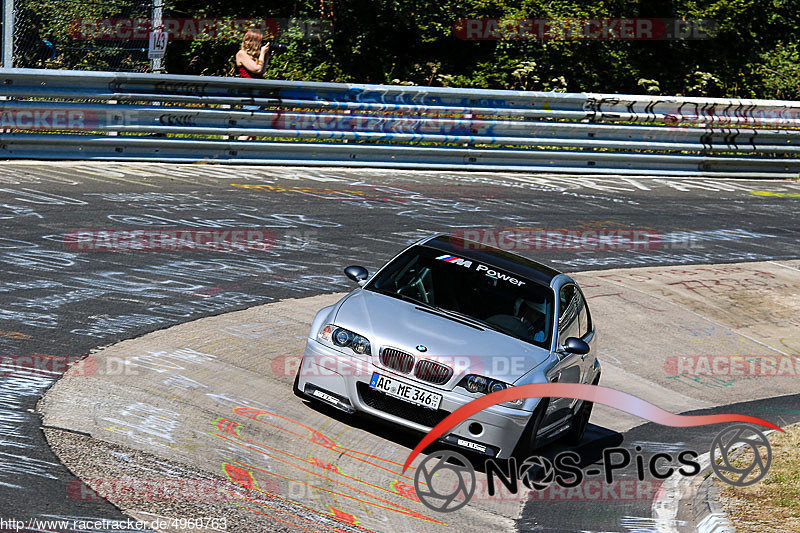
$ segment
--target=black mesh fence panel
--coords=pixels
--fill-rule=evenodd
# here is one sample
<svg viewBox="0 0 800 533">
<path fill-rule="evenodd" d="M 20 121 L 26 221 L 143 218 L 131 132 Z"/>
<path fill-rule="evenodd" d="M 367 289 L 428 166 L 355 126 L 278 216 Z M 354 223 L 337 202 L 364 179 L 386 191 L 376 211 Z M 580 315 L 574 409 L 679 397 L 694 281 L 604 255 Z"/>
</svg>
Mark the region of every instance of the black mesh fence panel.
<svg viewBox="0 0 800 533">
<path fill-rule="evenodd" d="M 148 58 L 148 25 L 152 14 L 153 0 L 14 0 L 14 66 L 20 68 L 39 68 L 143 72 L 150 71 L 151 62 Z"/>
</svg>

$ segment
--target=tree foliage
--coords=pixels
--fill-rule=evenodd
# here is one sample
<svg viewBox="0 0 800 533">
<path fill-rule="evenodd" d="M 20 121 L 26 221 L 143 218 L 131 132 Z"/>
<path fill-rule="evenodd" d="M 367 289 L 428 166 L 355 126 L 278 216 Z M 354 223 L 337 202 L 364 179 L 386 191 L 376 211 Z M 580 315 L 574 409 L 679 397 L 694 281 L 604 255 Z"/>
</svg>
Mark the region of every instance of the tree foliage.
<svg viewBox="0 0 800 533">
<path fill-rule="evenodd" d="M 278 38 L 289 50 L 275 57 L 267 70 L 266 77 L 340 82 L 393 83 L 501 89 L 700 95 L 800 99 L 800 75 L 798 42 L 800 35 L 800 0 L 480 0 L 294 0 L 289 2 L 270 0 L 168 0 L 165 16 L 191 18 L 287 18 L 328 20 L 334 30 L 328 35 L 307 40 L 287 33 Z M 485 17 L 507 20 L 534 18 L 650 18 L 712 20 L 716 30 L 713 38 L 698 40 L 469 40 L 459 38 L 453 28 L 460 19 Z M 165 64 L 169 73 L 233 75 L 233 61 L 241 35 L 224 38 L 170 41 Z"/>
</svg>

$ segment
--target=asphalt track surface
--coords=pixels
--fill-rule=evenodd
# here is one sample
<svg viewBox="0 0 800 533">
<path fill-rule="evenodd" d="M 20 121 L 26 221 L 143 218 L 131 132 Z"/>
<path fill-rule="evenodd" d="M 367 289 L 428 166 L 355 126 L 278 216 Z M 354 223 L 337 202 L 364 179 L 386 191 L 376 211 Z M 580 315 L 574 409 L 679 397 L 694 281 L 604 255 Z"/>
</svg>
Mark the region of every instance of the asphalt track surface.
<svg viewBox="0 0 800 533">
<path fill-rule="evenodd" d="M 357 262 L 373 270 L 408 243 L 426 234 L 476 228 L 533 227 L 537 228 L 644 229 L 661 235 L 661 245 L 651 250 L 531 250 L 523 253 L 568 272 L 612 268 L 798 259 L 799 232 L 797 227 L 800 186 L 794 182 L 559 177 L 512 174 L 438 173 L 168 165 L 52 164 L 16 163 L 0 167 L 0 280 L 0 349 L 4 357 L 33 355 L 82 356 L 92 349 L 197 318 L 284 299 L 345 290 L 350 287 L 340 267 Z M 32 376 L 7 371 L 1 378 L 0 517 L 22 520 L 32 517 L 124 517 L 115 507 L 68 498 L 67 485 L 75 480 L 46 446 L 34 405 L 58 375 L 58 369 Z M 63 234 L 80 229 L 203 228 L 210 227 L 270 229 L 277 239 L 271 250 L 239 252 L 166 251 L 92 252 L 71 250 Z M 584 527 L 598 509 L 595 503 L 580 509 L 572 504 L 568 515 L 549 502 L 547 509 L 530 504 L 518 526 L 524 530 L 553 528 L 541 525 L 544 514 L 561 515 L 563 530 Z M 798 420 L 799 400 L 794 396 L 759 401 L 758 405 L 727 406 L 724 411 L 779 409 L 786 424 Z M 629 438 L 669 442 L 669 429 L 644 425 L 621 435 L 596 434 L 594 440 Z M 626 530 L 654 528 L 649 515 L 643 513 L 620 525 Z"/>
</svg>

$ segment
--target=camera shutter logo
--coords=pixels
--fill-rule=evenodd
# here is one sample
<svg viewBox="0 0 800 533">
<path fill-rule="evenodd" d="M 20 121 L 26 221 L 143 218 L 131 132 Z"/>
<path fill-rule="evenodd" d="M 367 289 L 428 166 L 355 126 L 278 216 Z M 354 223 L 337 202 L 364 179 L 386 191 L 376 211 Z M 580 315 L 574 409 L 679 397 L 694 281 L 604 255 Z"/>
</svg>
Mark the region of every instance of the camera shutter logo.
<svg viewBox="0 0 800 533">
<path fill-rule="evenodd" d="M 551 461 L 544 457 L 536 456 L 526 458 L 519 468 L 519 477 L 528 488 L 539 491 L 545 490 L 555 479 L 555 470 Z"/>
<path fill-rule="evenodd" d="M 712 468 L 720 480 L 732 485 L 742 487 L 752 485 L 761 480 L 768 472 L 771 465 L 772 457 L 771 447 L 767 438 L 762 432 L 747 424 L 736 424 L 721 431 L 713 440 L 710 452 L 710 462 Z M 745 446 L 750 448 L 753 455 L 752 462 L 748 465 L 741 467 L 732 464 L 730 455 L 733 451 Z M 762 458 L 762 449 L 766 458 Z"/>
<path fill-rule="evenodd" d="M 414 479 L 416 495 L 423 504 L 434 511 L 445 512 L 456 511 L 469 503 L 476 489 L 476 477 L 474 469 L 469 461 L 462 455 L 456 452 L 448 451 L 438 451 L 426 457 L 417 468 Z"/>
</svg>

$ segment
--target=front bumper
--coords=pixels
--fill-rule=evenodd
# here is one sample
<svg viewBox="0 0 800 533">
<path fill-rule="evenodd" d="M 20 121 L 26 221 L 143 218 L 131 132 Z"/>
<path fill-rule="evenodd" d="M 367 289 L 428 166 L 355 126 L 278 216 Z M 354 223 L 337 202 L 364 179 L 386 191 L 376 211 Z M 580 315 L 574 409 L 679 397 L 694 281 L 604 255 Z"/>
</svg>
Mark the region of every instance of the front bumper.
<svg viewBox="0 0 800 533">
<path fill-rule="evenodd" d="M 373 364 L 372 357 L 362 357 L 343 353 L 309 338 L 307 342 L 297 387 L 306 394 L 347 412 L 360 411 L 425 434 L 445 417 L 475 398 L 455 391 L 440 389 L 427 383 Z M 510 457 L 531 415 L 530 411 L 495 405 L 477 413 L 454 428 L 442 441 L 475 452 L 501 458 Z M 442 395 L 442 400 L 438 410 L 427 409 L 389 396 L 369 388 L 369 382 L 374 371 L 408 383 L 425 390 Z"/>
</svg>

